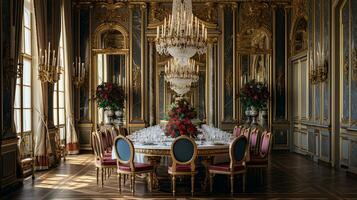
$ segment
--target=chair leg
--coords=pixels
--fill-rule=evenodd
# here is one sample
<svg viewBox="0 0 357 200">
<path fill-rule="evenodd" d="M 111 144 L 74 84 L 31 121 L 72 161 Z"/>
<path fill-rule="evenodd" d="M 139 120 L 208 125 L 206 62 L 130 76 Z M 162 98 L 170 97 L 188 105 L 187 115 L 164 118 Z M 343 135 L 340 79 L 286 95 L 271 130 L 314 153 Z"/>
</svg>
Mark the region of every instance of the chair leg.
<svg viewBox="0 0 357 200">
<path fill-rule="evenodd" d="M 174 197 L 175 195 L 175 194 L 176 190 L 175 192 L 176 186 L 176 179 L 174 175 L 172 175 L 172 192 Z"/>
<path fill-rule="evenodd" d="M 214 174 L 212 173 L 210 173 L 210 181 L 209 179 L 210 183 L 210 192 L 214 191 L 213 190 L 213 178 Z"/>
<path fill-rule="evenodd" d="M 246 175 L 247 174 L 243 173 L 242 177 L 243 181 L 242 179 L 243 184 L 242 182 L 243 186 L 243 192 L 245 192 L 246 176 Z"/>
<path fill-rule="evenodd" d="M 104 183 L 104 168 L 101 168 L 101 186 L 103 189 Z"/>
<path fill-rule="evenodd" d="M 150 186 L 149 191 L 152 192 L 153 182 L 153 174 L 152 171 L 149 175 L 150 184 L 149 182 L 150 185 L 149 188 Z"/>
<path fill-rule="evenodd" d="M 191 176 L 191 193 L 192 197 L 194 193 L 194 184 L 195 176 L 193 173 Z"/>
<path fill-rule="evenodd" d="M 230 177 L 231 189 L 231 195 L 235 194 L 234 193 L 234 176 L 232 173 Z"/>
<path fill-rule="evenodd" d="M 124 181 L 123 179 L 123 184 L 125 187 L 127 176 L 125 173 L 123 176 Z"/>
<path fill-rule="evenodd" d="M 118 173 L 118 190 L 121 194 L 121 175 L 122 174 Z"/>
<path fill-rule="evenodd" d="M 106 180 L 107 175 L 106 177 L 107 172 L 106 174 L 107 169 L 105 167 L 104 170 L 104 180 Z"/>
<path fill-rule="evenodd" d="M 134 196 L 135 190 L 135 174 L 134 175 L 133 173 L 131 177 L 133 186 L 132 189 L 132 193 Z"/>
<path fill-rule="evenodd" d="M 130 180 L 129 179 L 130 183 L 130 190 L 132 191 L 133 184 L 132 180 L 132 176 L 134 175 L 131 174 L 129 175 L 128 176 Z"/>
<path fill-rule="evenodd" d="M 97 186 L 99 183 L 99 169 L 100 168 L 96 167 L 96 176 Z"/>
</svg>

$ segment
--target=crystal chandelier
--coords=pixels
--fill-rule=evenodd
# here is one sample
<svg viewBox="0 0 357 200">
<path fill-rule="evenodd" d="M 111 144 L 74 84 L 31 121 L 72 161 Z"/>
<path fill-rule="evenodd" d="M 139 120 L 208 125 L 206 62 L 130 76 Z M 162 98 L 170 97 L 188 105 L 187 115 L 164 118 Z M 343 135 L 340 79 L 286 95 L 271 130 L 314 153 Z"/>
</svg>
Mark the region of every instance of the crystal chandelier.
<svg viewBox="0 0 357 200">
<path fill-rule="evenodd" d="M 167 65 L 165 65 L 165 80 L 170 83 L 170 85 L 171 89 L 175 91 L 178 95 L 182 96 L 188 92 L 189 92 L 192 84 L 193 83 L 197 82 L 199 78 L 199 67 L 192 58 L 189 60 L 187 65 L 181 65 L 177 59 L 173 58 L 169 60 Z"/>
<path fill-rule="evenodd" d="M 157 27 L 156 48 L 159 54 L 170 55 L 176 59 L 179 64 L 184 65 L 188 65 L 189 59 L 197 53 L 201 55 L 206 52 L 207 42 L 207 29 L 203 23 L 199 19 L 193 15 L 192 10 L 192 0 L 173 0 L 172 12 L 167 21 L 166 17 L 164 20 L 164 24 Z"/>
<path fill-rule="evenodd" d="M 42 54 L 42 49 L 40 49 L 39 62 L 38 72 L 39 74 L 39 78 L 44 84 L 45 82 L 52 83 L 56 83 L 60 78 L 61 71 L 61 67 L 58 64 L 56 54 L 57 56 L 55 49 L 51 54 L 51 46 L 49 42 L 48 47 L 49 48 L 44 50 L 44 54 Z"/>
</svg>

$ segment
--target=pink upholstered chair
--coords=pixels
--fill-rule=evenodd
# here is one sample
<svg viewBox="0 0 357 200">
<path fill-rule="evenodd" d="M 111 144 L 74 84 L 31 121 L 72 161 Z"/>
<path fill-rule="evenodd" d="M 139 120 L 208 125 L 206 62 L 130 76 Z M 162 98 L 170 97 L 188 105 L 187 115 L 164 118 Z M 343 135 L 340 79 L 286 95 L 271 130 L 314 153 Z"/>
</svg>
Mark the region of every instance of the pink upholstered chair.
<svg viewBox="0 0 357 200">
<path fill-rule="evenodd" d="M 255 155 L 252 155 L 250 160 L 251 161 L 247 162 L 247 167 L 252 168 L 258 168 L 263 169 L 268 167 L 269 156 L 271 147 L 272 139 L 272 135 L 270 132 L 264 131 L 261 136 L 260 147 L 259 149 L 259 153 Z"/>
<path fill-rule="evenodd" d="M 242 132 L 242 133 L 247 139 L 249 141 L 250 134 L 251 128 L 245 128 Z"/>
<path fill-rule="evenodd" d="M 212 165 L 209 166 L 210 182 L 210 190 L 212 193 L 213 185 L 213 179 L 215 174 L 223 174 L 228 175 L 230 176 L 231 188 L 231 193 L 233 196 L 234 190 L 234 176 L 237 174 L 242 174 L 243 176 L 243 191 L 245 191 L 245 182 L 246 164 L 246 160 L 248 152 L 248 139 L 244 136 L 241 135 L 233 140 L 233 141 L 230 145 L 229 151 L 230 161 L 229 163 L 224 163 Z"/>
<path fill-rule="evenodd" d="M 255 128 L 253 129 L 252 130 L 250 134 L 249 141 L 250 151 L 250 155 L 255 155 L 257 153 L 258 147 L 258 141 L 259 129 Z"/>
<path fill-rule="evenodd" d="M 135 190 L 135 178 L 136 174 L 149 174 L 149 181 L 150 186 L 149 188 L 151 192 L 152 188 L 153 172 L 154 169 L 152 165 L 144 163 L 135 163 L 134 160 L 135 153 L 133 144 L 132 143 L 129 139 L 123 136 L 120 135 L 115 138 L 114 144 L 115 148 L 114 149 L 117 160 L 118 185 L 118 189 L 120 193 L 121 191 L 121 175 L 129 175 L 130 177 L 131 183 L 130 185 L 132 194 L 134 194 Z"/>
<path fill-rule="evenodd" d="M 233 131 L 233 135 L 236 137 L 240 136 L 240 134 L 241 136 L 243 129 L 244 131 L 243 126 L 235 126 Z"/>
<path fill-rule="evenodd" d="M 96 175 L 97 185 L 99 182 L 99 173 L 101 173 L 101 187 L 105 186 L 104 185 L 104 180 L 106 177 L 106 173 L 108 169 L 115 169 L 116 167 L 116 161 L 114 160 L 103 151 L 103 149 L 100 138 L 101 136 L 100 132 L 92 132 L 91 135 L 91 143 L 94 154 L 95 159 Z"/>
</svg>

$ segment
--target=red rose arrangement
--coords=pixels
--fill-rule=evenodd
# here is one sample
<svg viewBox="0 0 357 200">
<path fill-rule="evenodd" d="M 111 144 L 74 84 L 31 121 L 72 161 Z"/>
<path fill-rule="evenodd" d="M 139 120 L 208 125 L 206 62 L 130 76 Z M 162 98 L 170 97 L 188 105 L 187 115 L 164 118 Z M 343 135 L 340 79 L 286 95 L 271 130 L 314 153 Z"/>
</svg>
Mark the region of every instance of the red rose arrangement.
<svg viewBox="0 0 357 200">
<path fill-rule="evenodd" d="M 255 82 L 257 81 L 253 80 L 244 85 L 240 92 L 239 97 L 240 100 L 243 105 L 243 107 L 244 111 L 247 107 L 253 106 L 259 110 L 265 107 L 266 107 L 270 95 L 269 92 L 267 85 L 260 82 Z"/>
<path fill-rule="evenodd" d="M 125 97 L 125 93 L 122 87 L 116 84 L 110 83 L 103 83 L 99 85 L 98 85 L 96 90 L 96 94 L 95 98 L 97 102 L 98 107 L 100 108 L 114 110 L 114 111 L 122 109 L 124 106 Z"/>
<path fill-rule="evenodd" d="M 197 129 L 195 125 L 191 122 L 191 119 L 193 119 L 197 116 L 195 109 L 191 106 L 187 100 L 183 99 L 178 99 L 175 103 L 171 105 L 171 110 L 168 112 L 169 118 L 168 124 L 166 126 L 166 135 L 174 138 L 182 135 L 186 135 L 192 137 L 196 137 L 197 133 Z"/>
</svg>

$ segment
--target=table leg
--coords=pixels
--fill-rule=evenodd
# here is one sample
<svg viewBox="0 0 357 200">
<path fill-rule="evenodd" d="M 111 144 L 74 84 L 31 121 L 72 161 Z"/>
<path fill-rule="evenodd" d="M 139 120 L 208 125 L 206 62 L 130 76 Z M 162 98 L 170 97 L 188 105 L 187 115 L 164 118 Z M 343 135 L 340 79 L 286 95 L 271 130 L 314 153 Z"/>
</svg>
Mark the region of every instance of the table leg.
<svg viewBox="0 0 357 200">
<path fill-rule="evenodd" d="M 154 170 L 154 171 L 152 175 L 152 189 L 155 190 L 159 189 L 159 183 L 157 173 L 157 167 L 160 165 L 161 157 L 157 156 L 148 156 L 148 161 L 149 161 L 152 166 L 153 164 Z M 149 177 L 150 176 L 146 177 L 149 178 Z"/>
<path fill-rule="evenodd" d="M 202 161 L 201 162 L 205 169 L 205 176 L 202 182 L 201 183 L 201 187 L 203 191 L 207 191 L 207 187 L 209 184 L 209 180 L 210 176 L 209 173 L 208 166 L 212 164 L 213 162 L 214 157 L 212 156 L 204 156 L 206 157 L 202 157 Z"/>
</svg>

